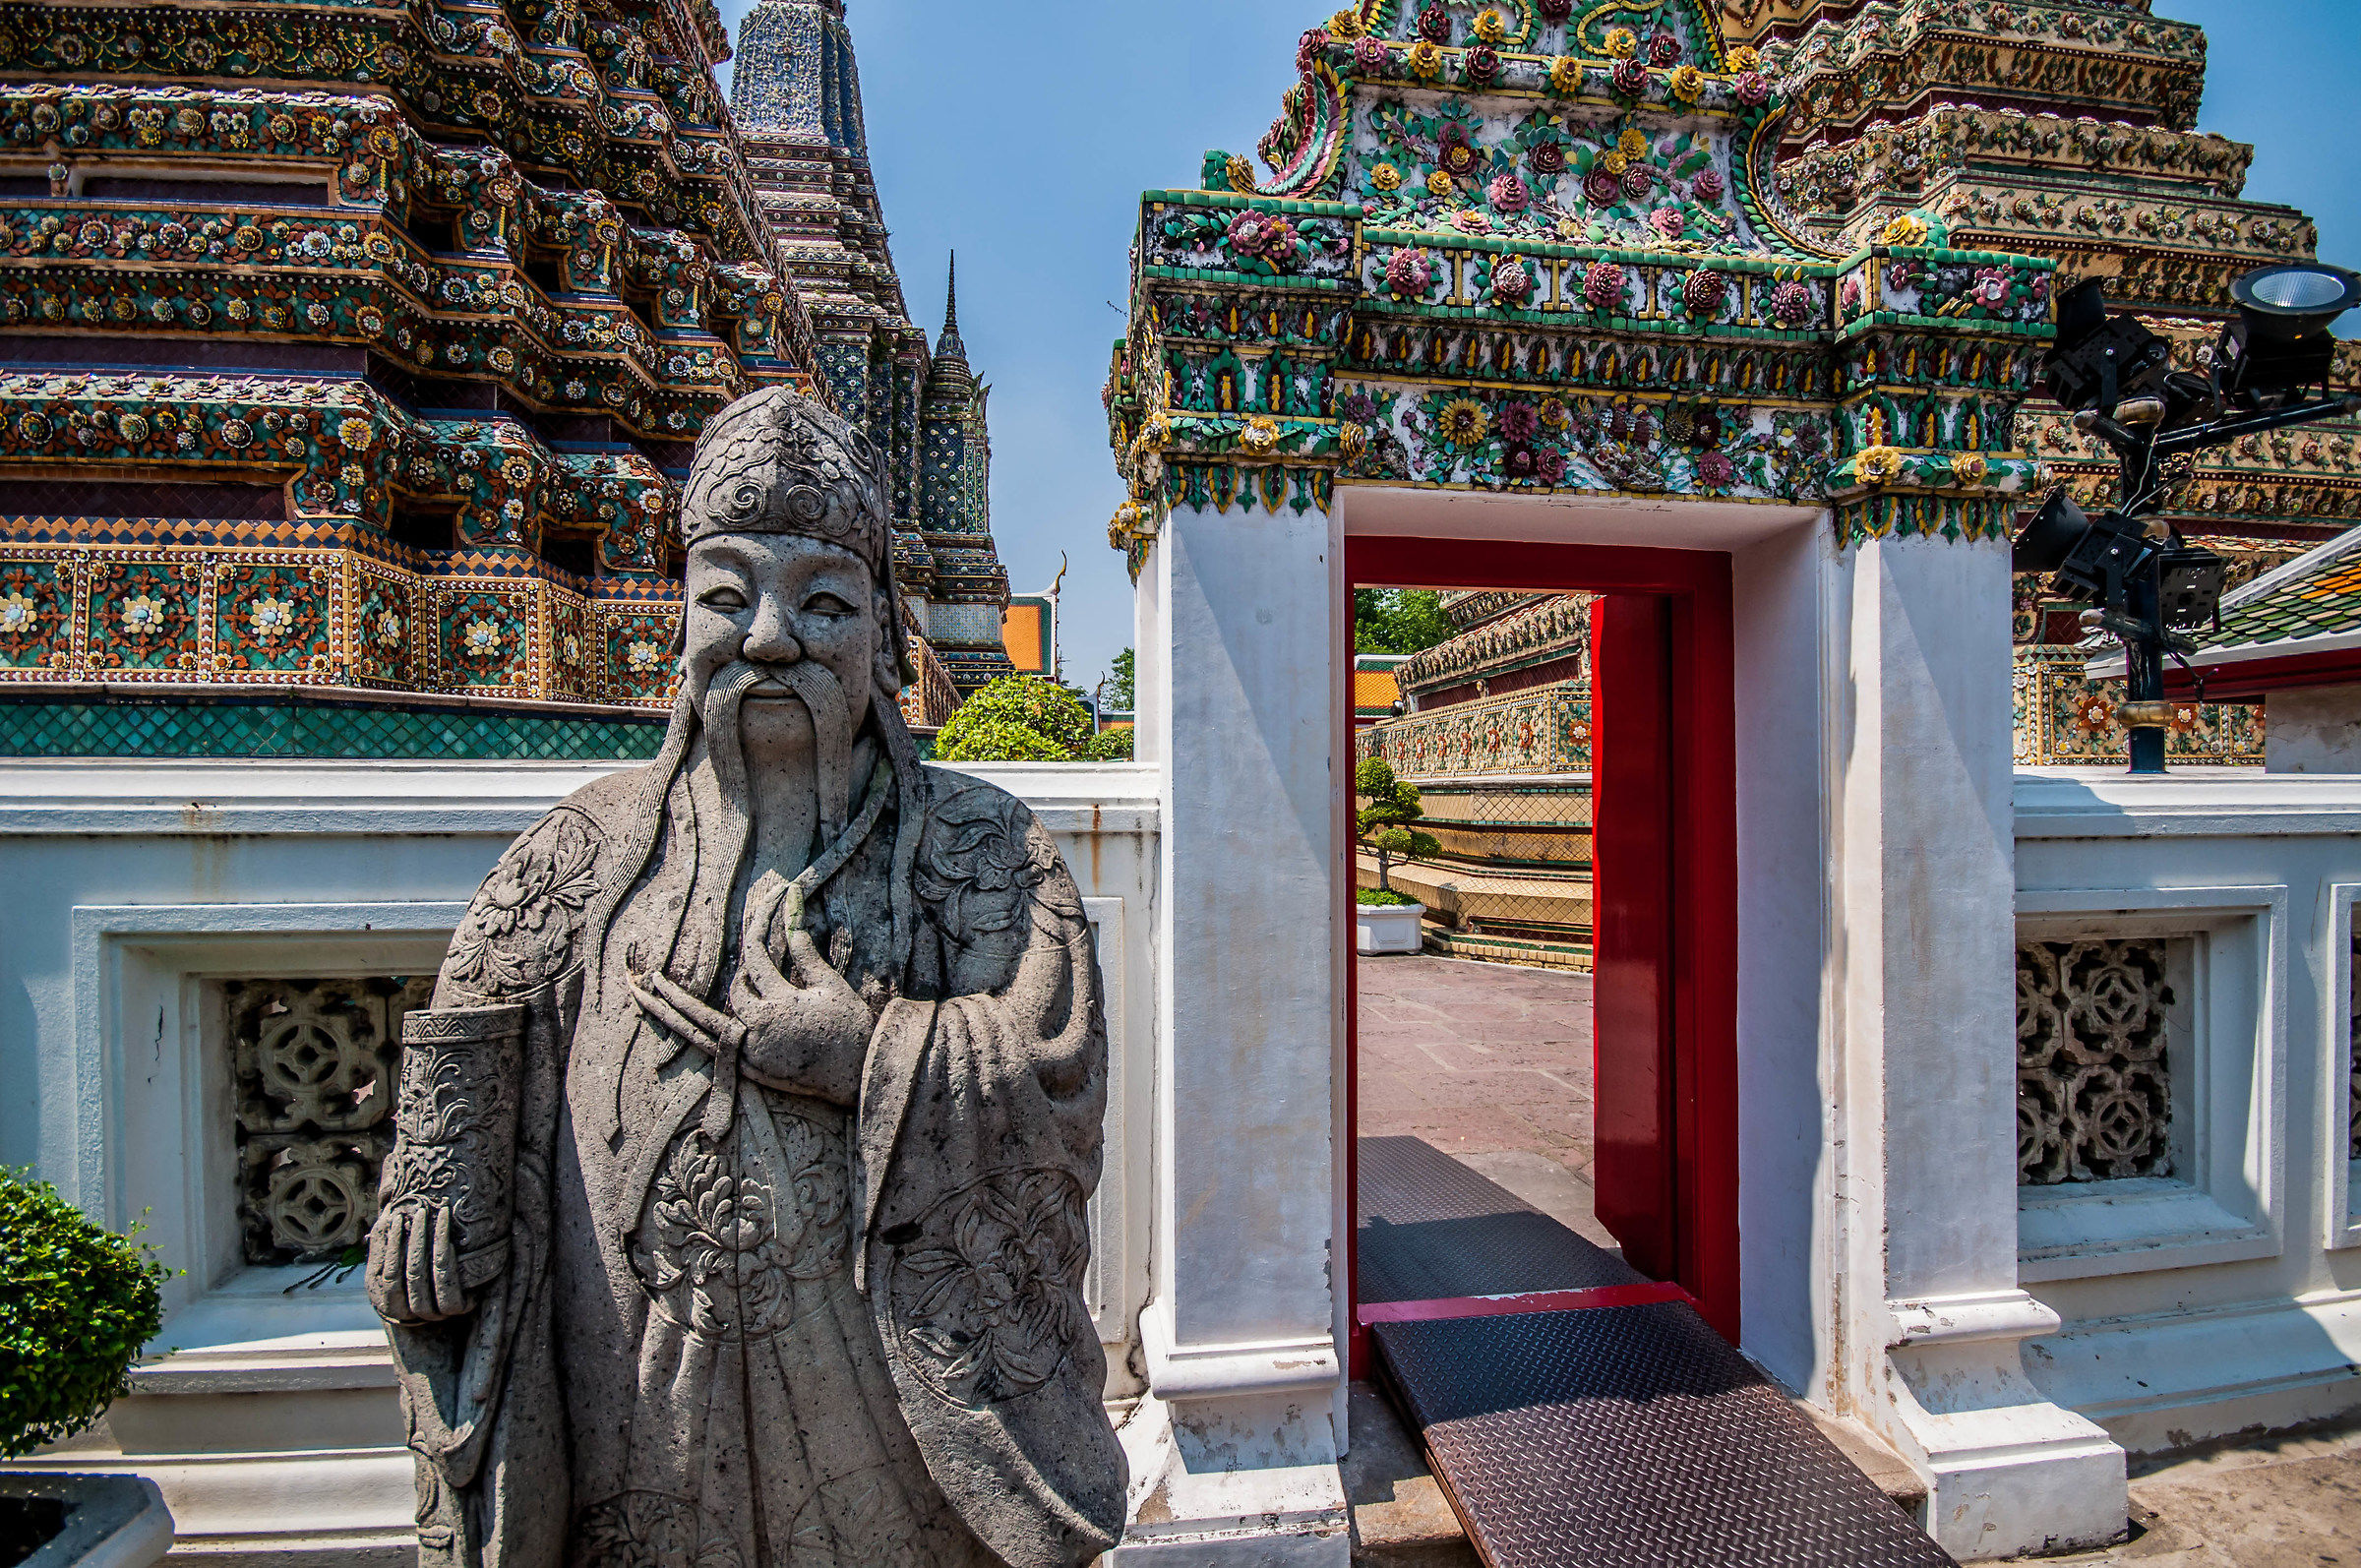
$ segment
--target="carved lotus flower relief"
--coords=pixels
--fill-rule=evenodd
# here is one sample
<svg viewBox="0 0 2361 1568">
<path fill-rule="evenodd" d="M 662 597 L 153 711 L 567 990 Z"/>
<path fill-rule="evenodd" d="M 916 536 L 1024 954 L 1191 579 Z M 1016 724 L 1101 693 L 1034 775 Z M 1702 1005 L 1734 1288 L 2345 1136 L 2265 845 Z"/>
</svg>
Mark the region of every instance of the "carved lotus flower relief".
<svg viewBox="0 0 2361 1568">
<path fill-rule="evenodd" d="M 1038 1388 L 1056 1373 L 1070 1345 L 1091 1329 L 1079 1305 L 1079 1276 L 1087 1251 L 1083 1194 L 1070 1176 L 1054 1170 L 1002 1174 L 939 1204 L 925 1224 L 927 1237 L 939 1243 L 907 1251 L 897 1261 L 897 1305 L 906 1340 L 921 1354 L 930 1374 L 946 1392 L 972 1406 L 996 1402 Z"/>
</svg>

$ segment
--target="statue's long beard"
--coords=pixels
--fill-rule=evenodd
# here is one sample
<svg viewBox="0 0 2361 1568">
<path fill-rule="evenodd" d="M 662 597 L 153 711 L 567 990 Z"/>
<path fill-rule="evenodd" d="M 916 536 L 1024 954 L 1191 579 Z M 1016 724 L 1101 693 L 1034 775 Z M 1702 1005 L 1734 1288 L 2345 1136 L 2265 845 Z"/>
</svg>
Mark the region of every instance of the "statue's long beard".
<svg viewBox="0 0 2361 1568">
<path fill-rule="evenodd" d="M 851 707 L 840 683 L 824 665 L 806 659 L 781 667 L 761 668 L 736 660 L 716 674 L 699 696 L 698 707 L 706 746 L 723 798 L 741 814 L 752 810 L 742 721 L 745 698 L 752 688 L 766 676 L 778 678 L 803 704 L 811 718 L 815 740 L 816 785 L 823 848 L 843 832 L 849 815 L 854 736 Z"/>
</svg>

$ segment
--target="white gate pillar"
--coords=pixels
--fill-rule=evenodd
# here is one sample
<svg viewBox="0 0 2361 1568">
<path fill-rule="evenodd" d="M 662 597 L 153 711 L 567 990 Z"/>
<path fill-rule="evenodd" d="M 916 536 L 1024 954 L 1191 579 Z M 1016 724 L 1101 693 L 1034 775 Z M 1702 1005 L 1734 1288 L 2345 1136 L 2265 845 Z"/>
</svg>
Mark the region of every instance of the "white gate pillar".
<svg viewBox="0 0 2361 1568">
<path fill-rule="evenodd" d="M 2021 1342 L 2056 1330 L 2057 1316 L 2018 1287 L 2010 569 L 2007 543 L 1913 537 L 1863 541 L 1837 558 L 1832 626 L 1833 941 L 1827 973 L 1838 1053 L 1837 1325 L 1849 1400 L 1930 1480 L 1928 1531 L 1964 1561 L 2111 1539 L 2126 1522 L 2125 1456 L 2097 1425 L 2043 1399 L 2023 1371 Z"/>
<path fill-rule="evenodd" d="M 1141 1321 L 1150 1398 L 1126 1427 L 1134 1470 L 1134 1527 L 1117 1557 L 1181 1564 L 1347 1564 L 1350 1546 L 1338 1460 L 1345 1440 L 1333 1273 L 1342 1267 L 1334 1043 L 1341 1028 L 1341 949 L 1332 907 L 1338 863 L 1331 758 L 1339 543 L 1331 513 L 1246 499 L 1221 511 L 1175 508 L 1147 549 L 1138 590 L 1138 756 L 1163 765 L 1153 1295 Z"/>
</svg>

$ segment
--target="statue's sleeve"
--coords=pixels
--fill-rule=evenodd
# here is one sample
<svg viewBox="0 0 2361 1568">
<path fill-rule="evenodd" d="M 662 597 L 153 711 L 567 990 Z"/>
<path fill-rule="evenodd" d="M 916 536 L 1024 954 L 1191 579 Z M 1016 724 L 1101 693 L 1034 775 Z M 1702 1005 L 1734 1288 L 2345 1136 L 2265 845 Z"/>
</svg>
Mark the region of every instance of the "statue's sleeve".
<svg viewBox="0 0 2361 1568">
<path fill-rule="evenodd" d="M 1100 1178 L 1107 1079 L 1107 1039 L 1098 963 L 1077 886 L 1047 833 L 1019 802 L 986 785 L 936 800 L 916 857 L 915 889 L 945 984 L 940 1000 L 889 1003 L 874 1041 L 860 1108 L 866 1197 L 865 1282 L 911 1430 L 938 1484 L 977 1534 L 1014 1568 L 1060 1568 L 1090 1562 L 1122 1533 L 1126 1467 L 1103 1408 L 1105 1362 L 1084 1291 L 1090 1250 L 1087 1206 Z"/>
<path fill-rule="evenodd" d="M 406 1014 L 395 1143 L 385 1169 L 371 1262 L 372 1291 L 410 1268 L 411 1238 L 441 1226 L 451 1240 L 467 1309 L 447 1321 L 389 1325 L 410 1446 L 418 1462 L 418 1532 L 421 1568 L 543 1568 L 561 1530 L 566 1482 L 562 1444 L 546 1414 L 556 1396 L 548 1334 L 551 1181 L 566 1048 L 580 1003 L 579 928 L 598 887 L 607 838 L 587 814 L 563 806 L 515 842 L 485 879 L 454 935 L 430 1007 Z"/>
</svg>

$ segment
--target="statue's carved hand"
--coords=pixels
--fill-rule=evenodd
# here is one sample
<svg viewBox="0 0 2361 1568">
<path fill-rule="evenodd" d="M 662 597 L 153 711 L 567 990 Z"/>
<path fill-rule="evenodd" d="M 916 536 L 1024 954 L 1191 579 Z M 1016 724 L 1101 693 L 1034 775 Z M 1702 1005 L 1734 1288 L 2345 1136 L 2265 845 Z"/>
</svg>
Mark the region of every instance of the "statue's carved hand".
<svg viewBox="0 0 2361 1568">
<path fill-rule="evenodd" d="M 452 1210 L 439 1203 L 398 1203 L 382 1211 L 374 1223 L 370 1239 L 367 1290 L 380 1316 L 398 1325 L 415 1326 L 460 1316 L 472 1309 L 473 1302 L 462 1287 Z"/>
<path fill-rule="evenodd" d="M 787 938 L 789 973 L 782 973 L 761 943 L 750 943 L 731 989 L 731 1010 L 747 1027 L 746 1071 L 758 1081 L 845 1106 L 855 1104 L 874 1018 L 857 992 L 819 953 L 808 933 L 793 928 Z"/>
<path fill-rule="evenodd" d="M 662 973 L 653 971 L 634 983 L 634 995 L 643 1013 L 683 1043 L 767 1086 L 848 1107 L 857 1102 L 860 1077 L 874 1021 L 866 1004 L 840 974 L 823 959 L 807 934 L 797 929 L 788 937 L 789 973 L 782 973 L 761 945 L 749 943 L 731 989 L 728 1012 L 712 1007 Z"/>
</svg>

